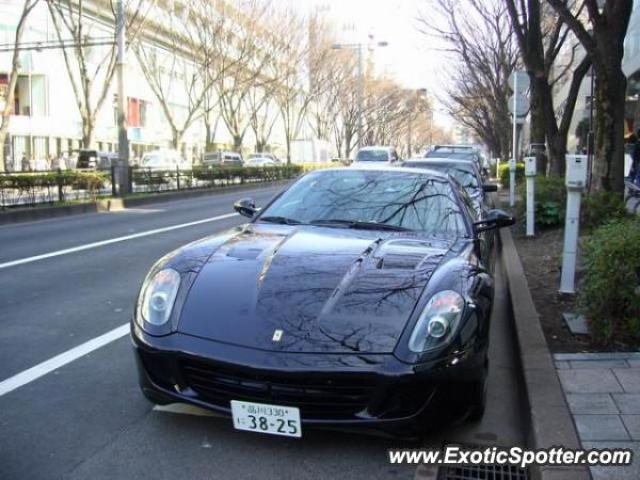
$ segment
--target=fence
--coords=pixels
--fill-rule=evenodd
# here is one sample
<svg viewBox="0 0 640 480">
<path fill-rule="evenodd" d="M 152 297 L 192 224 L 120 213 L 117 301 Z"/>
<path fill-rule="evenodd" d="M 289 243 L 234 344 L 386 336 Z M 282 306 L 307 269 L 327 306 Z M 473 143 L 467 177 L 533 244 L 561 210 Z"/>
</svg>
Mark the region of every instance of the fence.
<svg viewBox="0 0 640 480">
<path fill-rule="evenodd" d="M 119 194 L 121 167 L 113 167 L 105 171 L 66 170 L 12 173 L 0 173 L 0 210 L 64 202 L 73 202 L 94 201 L 99 197 L 115 196 Z M 262 167 L 198 167 L 191 170 L 157 170 L 129 166 L 128 178 L 130 193 L 151 193 L 195 189 L 208 189 L 241 184 L 267 182 L 290 179 L 302 173 L 302 167 L 295 165 Z"/>
</svg>

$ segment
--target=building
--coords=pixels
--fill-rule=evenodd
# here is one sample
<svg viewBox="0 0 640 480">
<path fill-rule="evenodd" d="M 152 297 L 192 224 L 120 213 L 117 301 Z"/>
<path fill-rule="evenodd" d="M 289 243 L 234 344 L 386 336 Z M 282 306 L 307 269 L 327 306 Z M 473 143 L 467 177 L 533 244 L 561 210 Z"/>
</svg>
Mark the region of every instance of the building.
<svg viewBox="0 0 640 480">
<path fill-rule="evenodd" d="M 70 79 L 63 48 L 40 48 L 21 51 L 19 76 L 15 91 L 14 114 L 10 117 L 9 134 L 2 151 L 8 170 L 22 170 L 22 158 L 37 160 L 72 154 L 87 143 L 78 102 L 78 79 L 76 75 L 76 89 Z M 163 43 L 156 33 L 167 25 L 167 18 L 192 10 L 188 1 L 173 0 L 151 4 L 155 8 L 146 20 L 140 34 L 141 41 L 153 51 L 168 58 L 162 64 L 164 81 L 175 81 L 174 86 L 168 88 L 166 103 L 160 102 L 137 57 L 129 48 L 126 67 L 127 123 L 131 157 L 134 161 L 146 151 L 162 147 L 173 147 L 176 142 L 167 114 L 182 120 L 188 113 L 192 99 L 180 81 L 191 74 L 189 63 L 195 52 L 183 52 L 180 70 L 173 71 L 166 66 L 176 57 L 172 48 Z M 110 77 L 110 60 L 113 48 L 114 22 L 110 2 L 106 0 L 82 1 L 83 32 L 89 40 L 97 44 L 86 49 L 87 68 L 95 78 L 89 101 L 94 106 L 104 97 L 96 114 L 91 147 L 103 151 L 118 151 L 116 76 Z M 198 112 L 193 120 L 180 136 L 177 147 L 185 158 L 197 161 L 207 146 L 217 150 L 234 149 L 234 139 L 214 107 L 209 113 L 215 128 L 206 128 L 202 112 Z M 23 2 L 0 0 L 0 43 L 6 51 L 0 52 L 0 108 L 6 96 L 16 28 Z M 60 45 L 55 23 L 46 2 L 40 2 L 29 16 L 22 44 Z M 286 155 L 282 121 L 275 115 L 274 126 L 266 149 L 273 151 L 282 158 Z M 255 151 L 256 138 L 248 127 L 242 143 L 243 153 Z M 69 0 L 77 13 L 77 0 Z M 71 57 L 74 51 L 66 49 Z"/>
<path fill-rule="evenodd" d="M 626 128 L 626 134 L 640 129 L 640 0 L 634 0 L 633 10 L 631 16 L 626 38 L 625 39 L 625 50 L 622 67 L 624 72 L 627 77 L 627 103 L 625 108 Z"/>
</svg>

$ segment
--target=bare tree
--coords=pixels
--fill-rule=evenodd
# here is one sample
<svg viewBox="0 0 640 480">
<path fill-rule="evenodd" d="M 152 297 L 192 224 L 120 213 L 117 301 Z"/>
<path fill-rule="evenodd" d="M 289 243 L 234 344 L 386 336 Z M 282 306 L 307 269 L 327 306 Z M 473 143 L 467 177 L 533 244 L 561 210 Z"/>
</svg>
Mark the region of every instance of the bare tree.
<svg viewBox="0 0 640 480">
<path fill-rule="evenodd" d="M 574 60 L 576 53 L 576 44 L 570 47 L 570 59 L 561 66 L 558 57 L 570 36 L 570 30 L 565 24 L 562 18 L 555 15 L 551 9 L 537 0 L 518 1 L 512 0 L 505 0 L 524 63 L 531 81 L 531 143 L 547 143 L 550 161 L 549 172 L 555 175 L 563 175 L 565 168 L 565 159 L 568 135 L 580 87 L 590 65 L 590 58 L 586 55 L 576 67 Z M 572 72 L 571 82 L 560 120 L 558 125 L 554 103 L 553 87 L 568 73 L 570 68 Z M 542 172 L 546 171 L 546 166 L 542 165 Z M 558 71 L 554 78 L 553 71 Z"/>
<path fill-rule="evenodd" d="M 606 0 L 601 11 L 598 0 L 569 1 L 565 0 L 547 0 L 579 40 L 593 64 L 596 77 L 596 140 L 592 182 L 591 186 L 593 190 L 604 190 L 622 193 L 624 189 L 624 112 L 626 96 L 626 78 L 622 70 L 622 60 L 624 53 L 624 42 L 633 6 L 632 0 Z M 587 15 L 582 14 L 583 4 Z"/>
<path fill-rule="evenodd" d="M 26 26 L 26 22 L 29 15 L 38 2 L 38 0 L 25 0 L 16 28 L 12 61 L 8 81 L 7 89 L 0 127 L 0 145 L 2 153 L 0 160 L 0 171 L 5 171 L 6 167 L 5 162 L 4 146 L 7 138 L 10 117 L 13 111 L 15 91 L 20 63 L 20 51 L 19 46 Z"/>
<path fill-rule="evenodd" d="M 93 146 L 96 117 L 104 104 L 115 72 L 116 52 L 114 36 L 104 34 L 100 37 L 106 44 L 98 48 L 89 41 L 94 33 L 104 30 L 99 24 L 87 22 L 86 9 L 83 0 L 75 2 L 68 0 L 46 0 L 57 38 L 60 42 L 72 40 L 74 46 L 62 48 L 66 69 L 74 94 L 82 122 L 82 142 L 85 149 Z M 134 3 L 125 6 L 127 13 L 126 29 L 130 42 L 143 25 L 145 16 L 152 7 L 153 1 L 145 9 L 141 0 L 130 0 Z M 112 0 L 104 0 L 108 8 L 101 13 L 110 9 L 108 21 L 115 26 L 115 12 Z M 92 3 L 91 8 L 97 8 Z"/>
<path fill-rule="evenodd" d="M 430 36 L 436 36 L 446 42 L 446 51 L 451 55 L 454 67 L 447 84 L 447 98 L 440 99 L 454 118 L 461 124 L 471 129 L 489 148 L 496 157 L 508 158 L 510 149 L 510 115 L 508 108 L 509 89 L 507 83 L 509 75 L 517 63 L 518 55 L 511 25 L 503 2 L 496 0 L 468 0 L 464 2 L 465 15 L 460 15 L 462 3 L 456 0 L 437 0 L 427 14 L 423 14 L 419 19 L 421 31 Z M 431 22 L 431 15 L 437 16 L 442 22 Z"/>
</svg>

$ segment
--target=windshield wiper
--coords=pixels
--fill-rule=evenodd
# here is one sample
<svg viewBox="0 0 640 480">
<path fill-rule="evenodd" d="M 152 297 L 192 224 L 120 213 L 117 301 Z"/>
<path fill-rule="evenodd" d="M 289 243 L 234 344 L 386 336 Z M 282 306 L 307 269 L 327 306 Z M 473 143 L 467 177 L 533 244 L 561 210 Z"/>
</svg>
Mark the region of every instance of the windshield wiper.
<svg viewBox="0 0 640 480">
<path fill-rule="evenodd" d="M 338 226 L 346 228 L 359 229 L 379 230 L 402 231 L 411 231 L 411 229 L 399 226 L 373 221 L 352 220 L 342 219 L 317 219 L 308 223 L 312 225 L 325 226 Z"/>
<path fill-rule="evenodd" d="M 300 225 L 304 223 L 301 221 L 282 216 L 266 216 L 264 217 L 260 217 L 258 220 L 262 222 L 273 223 L 277 224 L 290 225 Z"/>
</svg>

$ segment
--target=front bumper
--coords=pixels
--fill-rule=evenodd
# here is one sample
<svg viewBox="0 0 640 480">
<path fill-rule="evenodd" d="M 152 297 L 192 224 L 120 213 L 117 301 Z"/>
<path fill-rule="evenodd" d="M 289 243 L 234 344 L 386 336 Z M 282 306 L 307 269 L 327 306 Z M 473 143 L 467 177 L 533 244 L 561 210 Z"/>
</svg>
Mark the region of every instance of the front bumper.
<svg viewBox="0 0 640 480">
<path fill-rule="evenodd" d="M 230 417 L 230 399 L 300 407 L 302 424 L 351 429 L 358 428 L 380 430 L 392 434 L 418 434 L 436 419 L 442 419 L 444 411 L 458 411 L 469 398 L 468 392 L 484 379 L 486 346 L 426 364 L 410 365 L 401 362 L 392 355 L 320 354 L 278 353 L 235 346 L 178 333 L 162 337 L 149 336 L 133 323 L 132 336 L 141 389 L 148 399 L 157 404 L 184 402 L 206 408 Z"/>
</svg>

